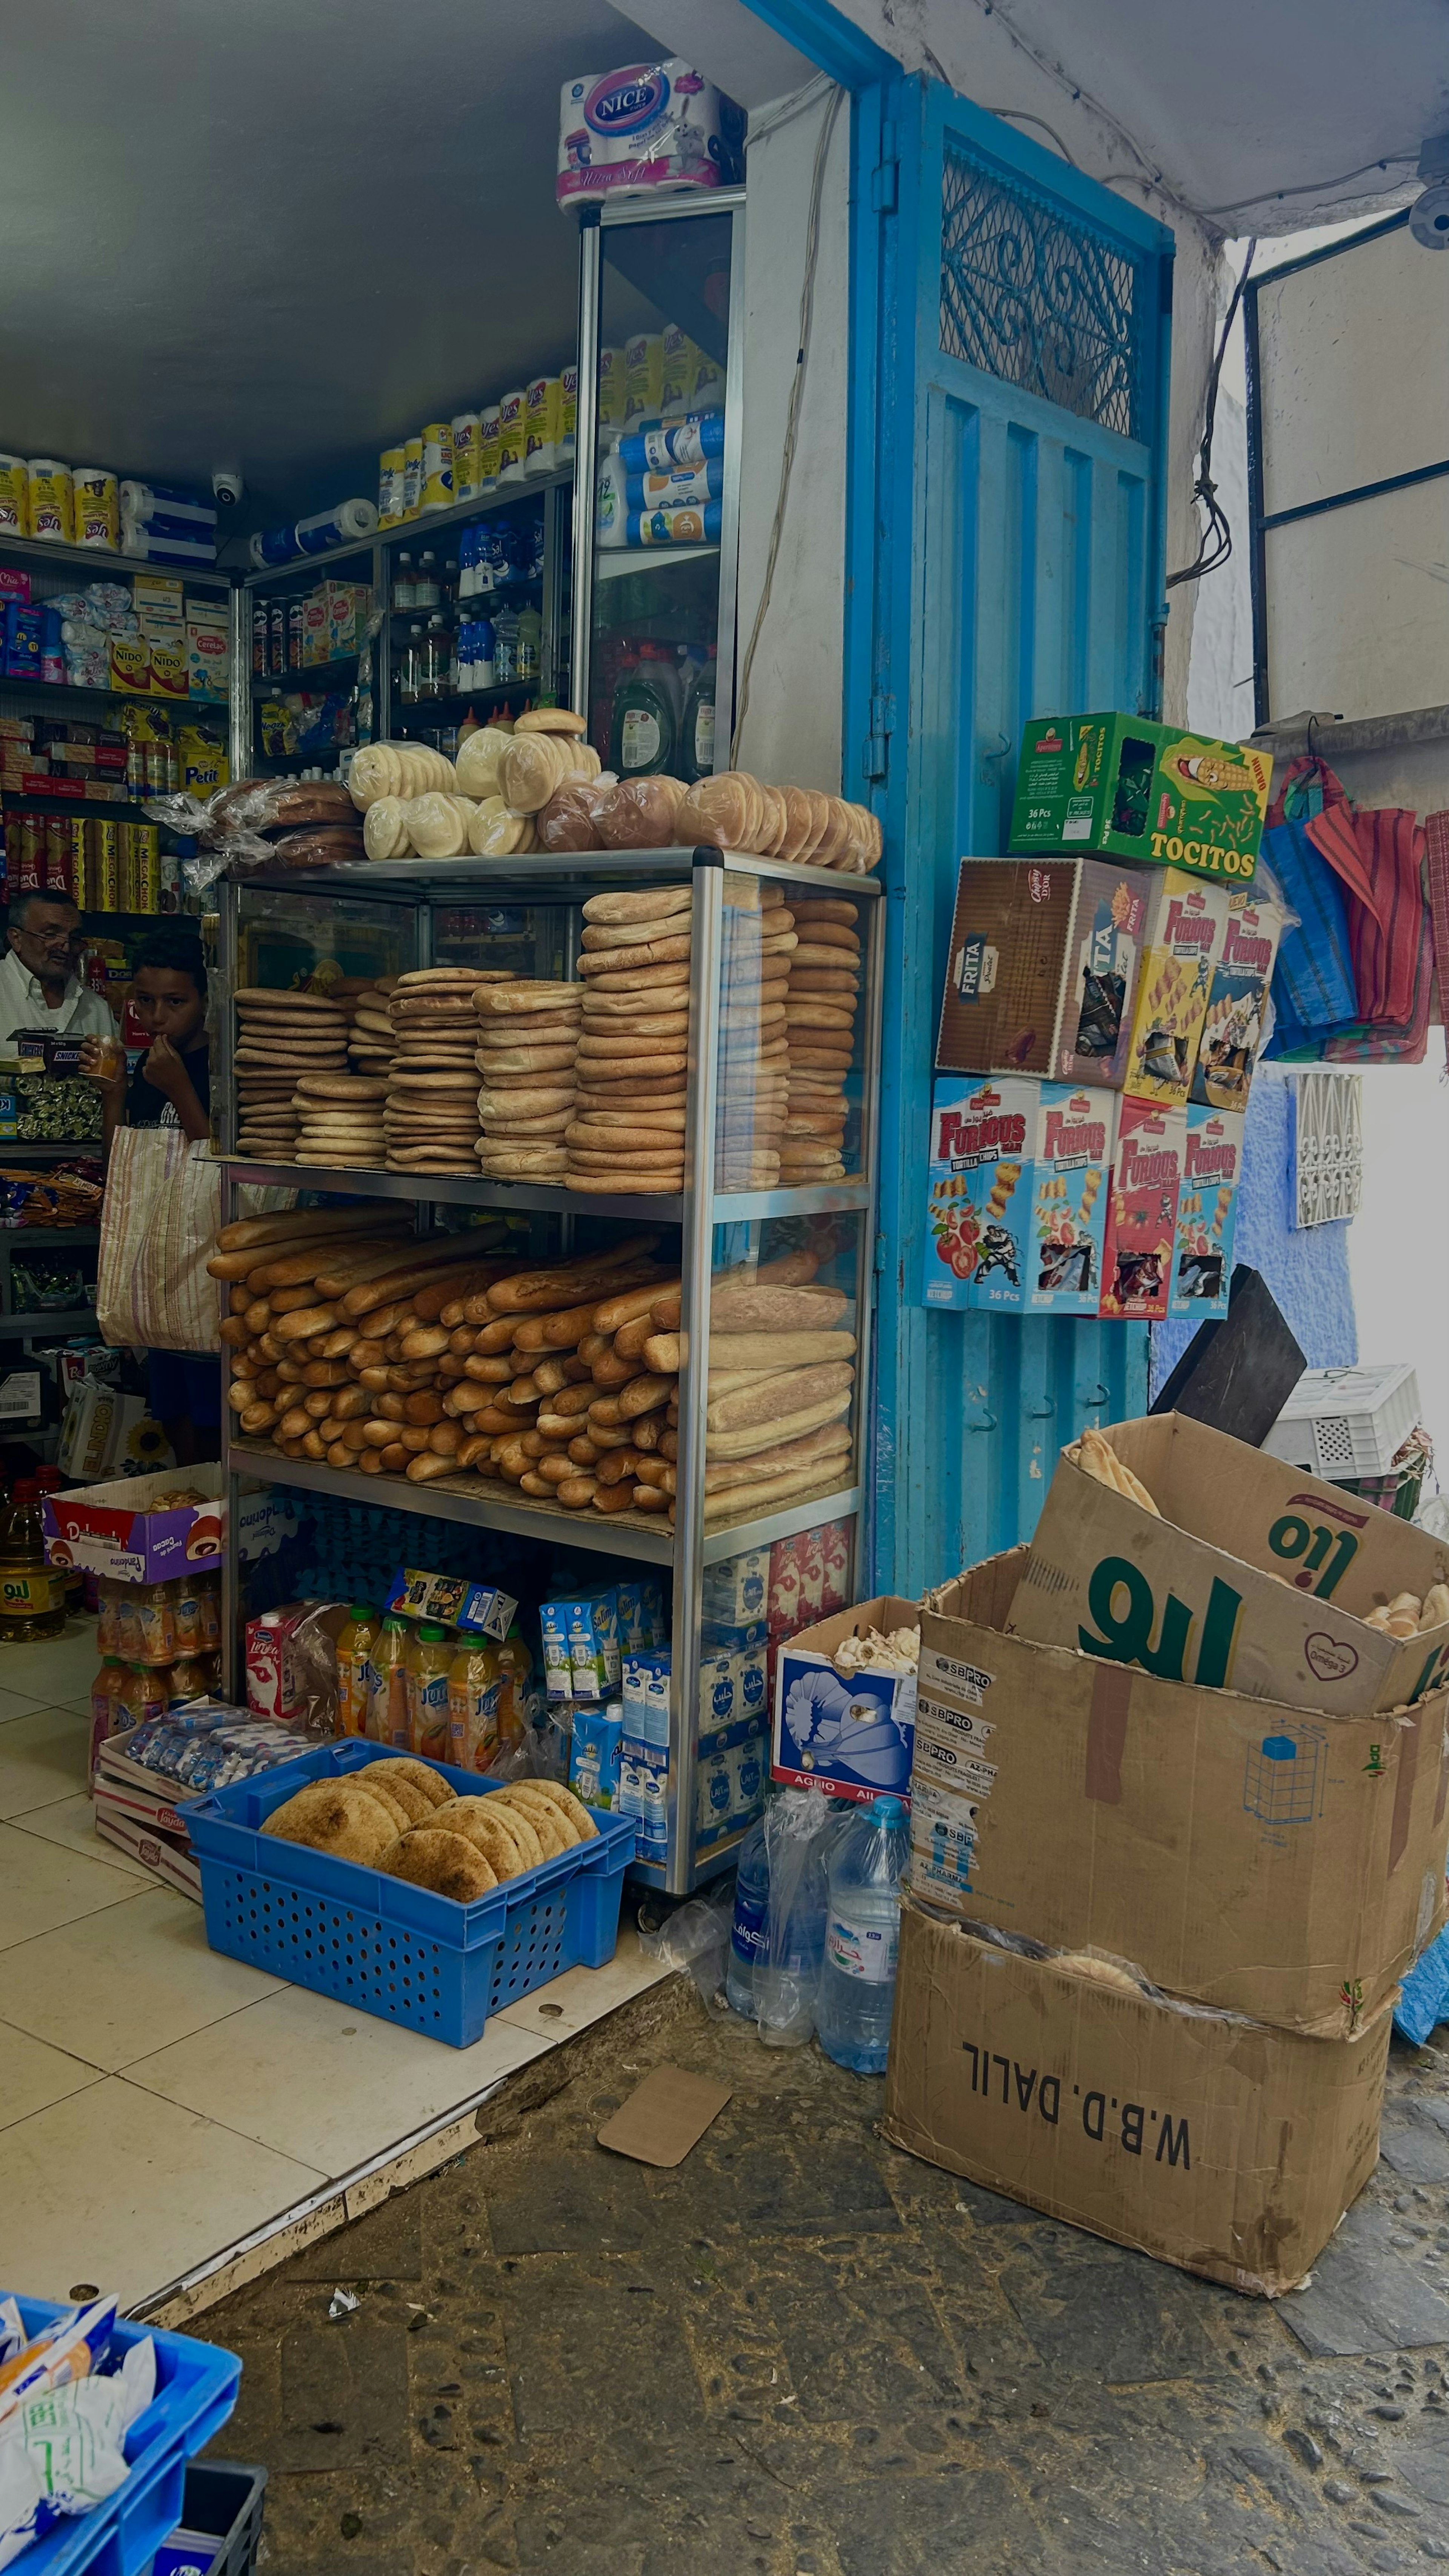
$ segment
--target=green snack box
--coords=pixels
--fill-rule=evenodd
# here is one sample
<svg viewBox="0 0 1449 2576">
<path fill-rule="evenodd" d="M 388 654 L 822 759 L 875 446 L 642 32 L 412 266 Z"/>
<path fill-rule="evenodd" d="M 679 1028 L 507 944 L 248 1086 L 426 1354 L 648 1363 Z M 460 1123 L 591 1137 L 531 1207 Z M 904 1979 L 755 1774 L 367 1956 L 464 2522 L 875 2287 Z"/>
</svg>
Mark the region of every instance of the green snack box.
<svg viewBox="0 0 1449 2576">
<path fill-rule="evenodd" d="M 1250 746 L 1223 743 L 1123 713 L 1070 718 L 1033 719 L 1024 728 L 1009 846 L 1012 856 L 1107 853 L 1126 860 L 1168 865 L 1242 884 L 1253 875 L 1268 802 L 1272 769 L 1271 757 Z"/>
</svg>

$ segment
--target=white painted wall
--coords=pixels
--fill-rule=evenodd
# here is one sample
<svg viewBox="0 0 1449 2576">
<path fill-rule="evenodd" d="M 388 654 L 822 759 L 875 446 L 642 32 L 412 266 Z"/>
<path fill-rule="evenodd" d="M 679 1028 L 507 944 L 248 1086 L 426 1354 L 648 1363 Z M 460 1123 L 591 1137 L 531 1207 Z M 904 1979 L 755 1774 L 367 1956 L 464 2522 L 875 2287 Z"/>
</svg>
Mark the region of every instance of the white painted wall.
<svg viewBox="0 0 1449 2576">
<path fill-rule="evenodd" d="M 1359 1331 L 1359 1356 L 1364 1363 L 1410 1361 L 1417 1371 L 1423 1422 L 1436 1442 L 1442 1482 L 1449 1491 L 1449 1341 L 1444 1332 L 1445 1284 L 1449 1271 L 1449 1084 L 1446 1080 L 1443 1030 L 1430 1031 L 1428 1057 L 1423 1065 L 1364 1067 L 1362 1105 L 1365 1174 L 1362 1209 L 1349 1231 L 1350 1270 Z"/>
</svg>

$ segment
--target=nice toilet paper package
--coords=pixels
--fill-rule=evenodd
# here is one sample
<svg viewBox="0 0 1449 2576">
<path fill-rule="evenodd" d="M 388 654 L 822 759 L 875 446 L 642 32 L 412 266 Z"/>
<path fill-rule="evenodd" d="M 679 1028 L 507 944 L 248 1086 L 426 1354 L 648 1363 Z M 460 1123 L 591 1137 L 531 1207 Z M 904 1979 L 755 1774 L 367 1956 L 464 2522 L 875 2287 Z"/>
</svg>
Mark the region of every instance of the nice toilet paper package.
<svg viewBox="0 0 1449 2576">
<path fill-rule="evenodd" d="M 680 59 L 631 64 L 602 75 L 583 75 L 563 84 L 556 196 L 560 205 L 621 190 L 698 190 L 730 185 L 740 177 L 744 115 L 734 103 Z"/>
</svg>

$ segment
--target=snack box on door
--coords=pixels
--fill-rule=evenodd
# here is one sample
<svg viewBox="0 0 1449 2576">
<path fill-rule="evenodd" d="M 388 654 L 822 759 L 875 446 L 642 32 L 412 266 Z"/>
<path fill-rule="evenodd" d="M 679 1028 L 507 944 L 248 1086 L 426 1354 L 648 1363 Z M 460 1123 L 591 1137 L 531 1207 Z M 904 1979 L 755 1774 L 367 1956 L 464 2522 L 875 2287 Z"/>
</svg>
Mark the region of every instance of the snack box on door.
<svg viewBox="0 0 1449 2576">
<path fill-rule="evenodd" d="M 1009 845 L 1014 855 L 1078 848 L 1243 884 L 1253 876 L 1269 798 L 1272 758 L 1249 745 L 1229 744 L 1121 712 L 1103 715 L 1033 720 L 1024 727 Z"/>
<path fill-rule="evenodd" d="M 1320 2038 L 1346 2038 L 1379 2009 L 1443 1921 L 1449 1817 L 1449 1691 L 1395 1714 L 1313 1714 L 1218 1687 L 1199 1686 L 1007 1632 L 1029 1550 L 1021 1546 L 978 1565 L 925 1597 L 912 1773 L 910 1885 L 925 1903 L 1004 1932 L 1131 1962 L 1156 1988 Z"/>
<path fill-rule="evenodd" d="M 1189 1098 L 1227 1112 L 1244 1110 L 1263 1036 L 1265 1011 L 1284 918 L 1281 906 L 1248 890 L 1230 888 L 1224 936 L 1213 969 Z"/>
<path fill-rule="evenodd" d="M 1200 1321 L 1227 1315 L 1232 1274 L 1237 1198 L 1241 1176 L 1245 1118 L 1189 1102 L 1186 1112 L 1186 1134 L 1169 1304 L 1170 1315 Z"/>
<path fill-rule="evenodd" d="M 1196 1063 L 1213 968 L 1227 924 L 1227 889 L 1170 869 L 1154 885 L 1138 982 L 1124 1089 L 1129 1095 L 1175 1106 L 1185 1105 Z"/>
<path fill-rule="evenodd" d="M 842 1676 L 831 1658 L 846 1638 L 917 1625 L 919 1605 L 893 1596 L 882 1596 L 817 1623 L 777 1648 L 771 1776 L 794 1786 L 821 1785 L 830 1795 L 862 1803 L 886 1792 L 908 1798 L 915 1717 L 916 1675 L 868 1668 Z"/>
<path fill-rule="evenodd" d="M 1100 1313 L 1104 1318 L 1159 1321 L 1167 1317 L 1182 1170 L 1186 1147 L 1186 1112 L 1123 1096 L 1120 1106 L 1111 1180 L 1108 1191 Z"/>
<path fill-rule="evenodd" d="M 934 1097 L 923 1302 L 929 1306 L 1020 1309 L 1026 1305 L 1027 1262 L 1032 1216 L 1032 1166 L 1040 1088 L 1036 1081 L 1003 1077 L 968 1089 L 957 1080 L 937 1080 Z"/>
<path fill-rule="evenodd" d="M 220 1466 L 204 1465 L 127 1478 L 42 1498 L 42 1517 L 49 1562 L 139 1582 L 162 1581 L 193 1566 L 219 1563 L 226 1547 L 226 1511 Z M 164 1498 L 180 1485 L 203 1495 L 201 1503 L 169 1507 Z"/>
<path fill-rule="evenodd" d="M 1108 1982 L 1097 1957 L 1024 1955 L 929 1914 L 908 1894 L 904 1903 L 883 2134 L 892 2144 L 1030 2207 L 1253 2296 L 1275 2297 L 1301 2283 L 1376 2165 L 1392 2015 L 1388 2004 L 1350 2040 L 1312 2039 L 1229 2014 L 1187 2008 L 1124 1973 Z"/>
<path fill-rule="evenodd" d="M 1114 1144 L 1118 1094 L 1044 1082 L 1041 1086 L 1033 1168 L 1033 1214 L 1027 1251 L 1027 1305 L 1034 1312 L 1097 1314 L 1101 1290 L 1108 1185 Z"/>
<path fill-rule="evenodd" d="M 1115 1664 L 1141 1664 L 1160 1678 L 1237 1691 L 1312 1712 L 1356 1714 L 1412 1707 L 1449 1677 L 1449 1617 L 1438 1617 L 1449 1590 L 1430 1603 L 1431 1626 L 1400 1639 L 1366 1624 L 1370 1613 L 1408 1592 L 1423 1602 L 1449 1582 L 1449 1546 L 1396 1516 L 1180 1413 L 1110 1426 L 1109 1443 L 1154 1499 L 1155 1513 L 1087 1473 L 1070 1450 L 1059 1457 L 1007 1623 L 1008 1630 Z"/>
<path fill-rule="evenodd" d="M 1026 1074 L 1121 1089 L 1152 875 L 1109 862 L 1068 858 L 1026 866 L 1016 860 L 964 858 L 960 868 L 936 1054 L 937 1072 Z"/>
</svg>

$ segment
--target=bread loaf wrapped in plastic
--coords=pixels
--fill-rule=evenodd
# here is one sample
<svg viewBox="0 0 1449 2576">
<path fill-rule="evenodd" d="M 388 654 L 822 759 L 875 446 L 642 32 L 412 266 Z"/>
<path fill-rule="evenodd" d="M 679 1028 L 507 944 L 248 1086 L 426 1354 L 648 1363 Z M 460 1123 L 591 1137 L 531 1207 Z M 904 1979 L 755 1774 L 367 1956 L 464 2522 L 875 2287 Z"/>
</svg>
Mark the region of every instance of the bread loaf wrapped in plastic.
<svg viewBox="0 0 1449 2576">
<path fill-rule="evenodd" d="M 559 788 L 535 817 L 538 845 L 541 850 L 566 852 L 592 850 L 604 846 L 598 823 L 599 809 L 612 794 L 617 782 L 612 772 L 593 779 L 572 779 Z"/>
<path fill-rule="evenodd" d="M 496 726 L 478 727 L 460 743 L 455 764 L 459 791 L 470 798 L 482 799 L 496 792 L 499 760 L 513 739 L 512 732 Z"/>
<path fill-rule="evenodd" d="M 406 820 L 407 810 L 400 799 L 393 797 L 380 797 L 367 808 L 364 816 L 363 831 L 366 856 L 372 861 L 395 861 L 414 854 Z"/>
<path fill-rule="evenodd" d="M 672 778 L 653 775 L 622 780 L 597 807 L 597 824 L 602 844 L 613 849 L 660 848 L 674 845 L 682 838 L 676 822 L 687 793 L 683 782 Z"/>
</svg>

